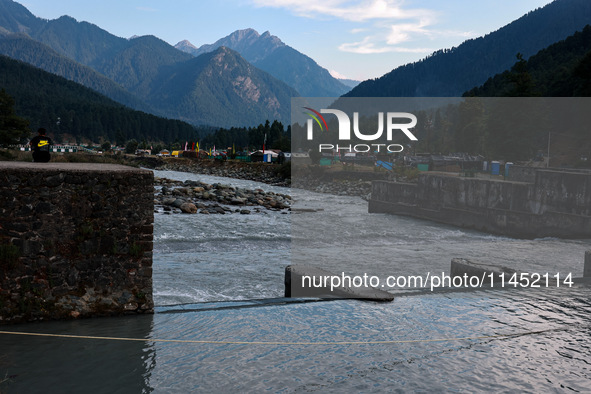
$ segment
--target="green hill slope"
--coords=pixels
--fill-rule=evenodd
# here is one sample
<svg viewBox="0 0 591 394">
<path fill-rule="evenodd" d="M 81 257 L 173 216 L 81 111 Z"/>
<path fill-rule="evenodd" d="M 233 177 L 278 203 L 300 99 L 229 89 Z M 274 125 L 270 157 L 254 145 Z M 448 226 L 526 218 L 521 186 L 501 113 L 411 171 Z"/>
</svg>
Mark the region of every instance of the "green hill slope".
<svg viewBox="0 0 591 394">
<path fill-rule="evenodd" d="M 469 40 L 454 48 L 437 51 L 423 60 L 399 67 L 379 78 L 363 82 L 344 96 L 349 97 L 456 97 L 472 87 L 482 84 L 490 77 L 507 69 L 515 62 L 515 55 L 520 52 L 525 59 L 542 49 L 579 31 L 591 21 L 591 0 L 556 0 L 544 7 L 530 12 L 517 20 L 491 33 L 479 38 Z"/>
<path fill-rule="evenodd" d="M 493 97 L 503 97 L 512 96 L 529 97 L 533 96 L 556 97 L 591 96 L 591 26 L 587 25 L 582 31 L 575 34 L 538 52 L 527 61 L 522 59 L 515 63 L 511 69 L 490 78 L 480 87 L 474 88 L 464 94 L 466 96 Z"/>
<path fill-rule="evenodd" d="M 44 71 L 5 56 L 0 56 L 0 88 L 4 88 L 8 94 L 15 98 L 17 114 L 30 120 L 32 130 L 42 126 L 48 128 L 59 142 L 61 134 L 68 134 L 76 137 L 87 138 L 98 143 L 102 139 L 122 143 L 129 139 L 170 142 L 195 138 L 197 131 L 193 126 L 181 121 L 162 118 L 142 112 L 132 110 L 90 89 L 56 75 Z"/>
</svg>

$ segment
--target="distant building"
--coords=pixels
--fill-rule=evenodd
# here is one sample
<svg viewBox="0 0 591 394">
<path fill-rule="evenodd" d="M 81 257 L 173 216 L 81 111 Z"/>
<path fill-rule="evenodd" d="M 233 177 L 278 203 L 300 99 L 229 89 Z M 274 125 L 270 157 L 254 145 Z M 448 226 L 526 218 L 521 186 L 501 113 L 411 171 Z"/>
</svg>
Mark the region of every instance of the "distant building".
<svg viewBox="0 0 591 394">
<path fill-rule="evenodd" d="M 276 161 L 278 157 L 278 153 L 274 150 L 266 150 L 263 152 L 262 150 L 258 150 L 251 154 L 250 157 L 252 162 L 269 162 Z"/>
<path fill-rule="evenodd" d="M 304 153 L 300 152 L 298 153 L 292 153 L 291 156 L 291 161 L 295 163 L 296 164 L 300 164 L 304 165 L 307 164 L 311 164 L 312 162 L 308 153 Z"/>
<path fill-rule="evenodd" d="M 58 153 L 75 153 L 79 151 L 80 147 L 76 145 L 52 145 L 51 148 L 51 152 Z M 28 145 L 20 145 L 19 147 L 20 151 L 30 151 L 31 149 L 32 148 Z"/>
</svg>

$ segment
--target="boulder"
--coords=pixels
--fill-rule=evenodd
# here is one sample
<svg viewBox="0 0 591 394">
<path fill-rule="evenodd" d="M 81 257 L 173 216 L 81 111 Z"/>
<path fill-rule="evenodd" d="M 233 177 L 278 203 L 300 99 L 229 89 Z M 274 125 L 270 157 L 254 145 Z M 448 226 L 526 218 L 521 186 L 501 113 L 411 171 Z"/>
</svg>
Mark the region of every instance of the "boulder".
<svg viewBox="0 0 591 394">
<path fill-rule="evenodd" d="M 180 208 L 186 201 L 182 199 L 177 199 L 170 204 L 168 204 L 176 208 Z"/>
<path fill-rule="evenodd" d="M 197 213 L 197 208 L 193 203 L 185 202 L 180 207 L 181 211 L 184 213 L 193 214 Z"/>
<path fill-rule="evenodd" d="M 243 204 L 247 201 L 243 198 L 237 197 L 235 197 L 231 199 L 230 202 L 232 205 L 245 205 Z"/>
</svg>

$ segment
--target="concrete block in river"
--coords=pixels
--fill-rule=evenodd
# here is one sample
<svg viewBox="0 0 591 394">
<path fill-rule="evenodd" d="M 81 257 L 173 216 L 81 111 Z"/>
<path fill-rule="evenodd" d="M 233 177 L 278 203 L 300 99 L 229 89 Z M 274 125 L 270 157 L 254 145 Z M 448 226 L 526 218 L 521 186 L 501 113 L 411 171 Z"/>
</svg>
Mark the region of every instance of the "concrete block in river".
<svg viewBox="0 0 591 394">
<path fill-rule="evenodd" d="M 364 277 L 349 275 L 342 273 L 339 275 L 329 272 L 317 267 L 306 265 L 291 265 L 286 267 L 285 272 L 285 296 L 297 298 L 315 298 L 354 299 L 380 301 L 392 301 L 395 297 L 387 292 L 368 286 L 361 279 Z"/>
<path fill-rule="evenodd" d="M 502 282 L 502 274 L 507 282 L 511 276 L 517 272 L 510 268 L 488 264 L 460 258 L 453 258 L 451 262 L 450 275 L 452 279 L 460 277 L 463 281 L 467 281 L 460 286 L 456 286 L 459 280 L 452 285 L 455 287 L 470 287 L 469 281 L 471 277 L 477 277 L 489 287 L 491 283 Z"/>
</svg>

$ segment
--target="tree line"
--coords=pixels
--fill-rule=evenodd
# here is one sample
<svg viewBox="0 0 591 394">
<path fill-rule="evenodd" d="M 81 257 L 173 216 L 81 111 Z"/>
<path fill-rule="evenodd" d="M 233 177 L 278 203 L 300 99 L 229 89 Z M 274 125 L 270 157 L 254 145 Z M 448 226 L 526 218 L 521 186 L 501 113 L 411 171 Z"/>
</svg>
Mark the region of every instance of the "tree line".
<svg viewBox="0 0 591 394">
<path fill-rule="evenodd" d="M 277 149 L 287 152 L 291 151 L 291 128 L 289 125 L 286 130 L 284 126 L 281 122 L 275 120 L 271 123 L 268 119 L 264 125 L 260 124 L 256 127 L 245 127 L 219 128 L 215 132 L 205 136 L 201 141 L 200 147 L 213 147 L 225 149 L 232 147 L 237 151 L 248 150 L 261 150 L 265 144 L 265 149 Z"/>
</svg>

